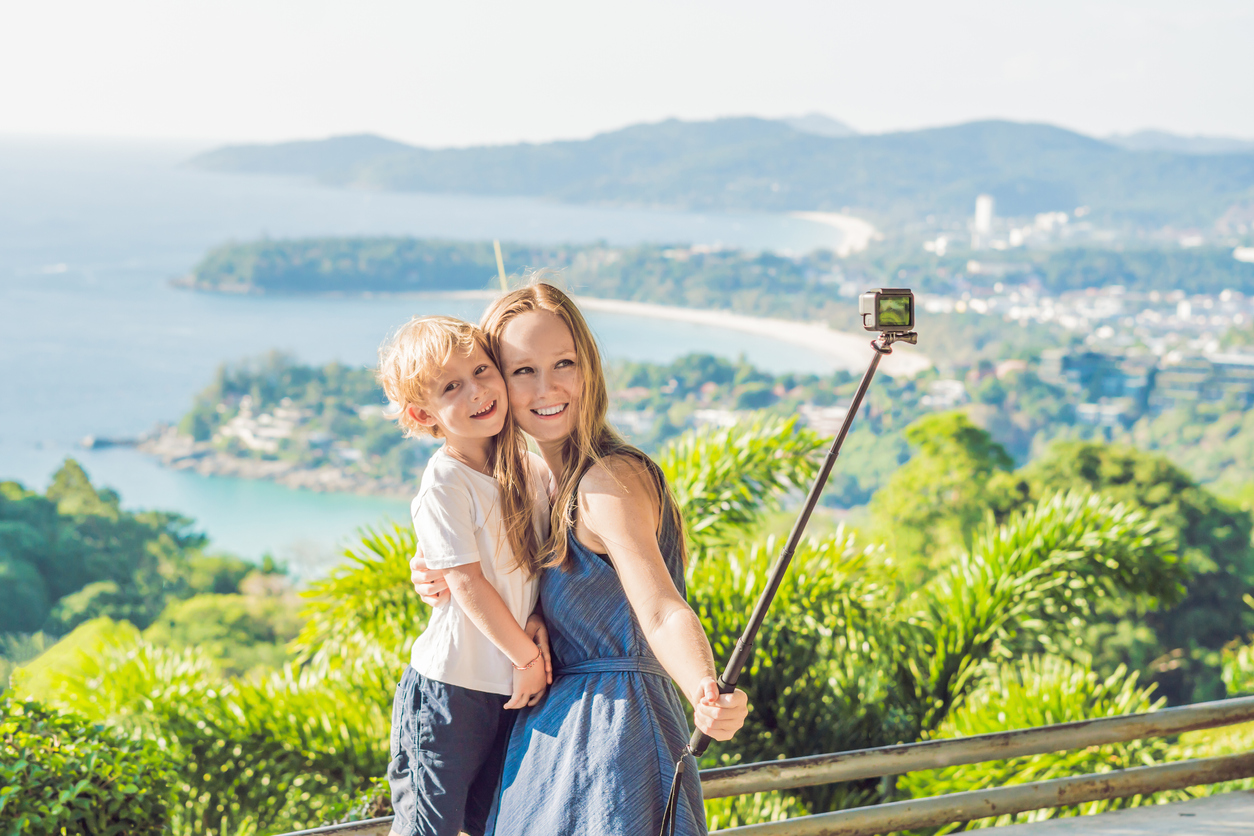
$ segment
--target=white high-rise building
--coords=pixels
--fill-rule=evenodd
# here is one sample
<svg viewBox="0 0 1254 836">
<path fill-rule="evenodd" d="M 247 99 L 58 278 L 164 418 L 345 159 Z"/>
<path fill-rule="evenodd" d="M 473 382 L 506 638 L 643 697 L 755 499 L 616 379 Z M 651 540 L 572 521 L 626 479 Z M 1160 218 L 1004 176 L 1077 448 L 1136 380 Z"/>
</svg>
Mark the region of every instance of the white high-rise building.
<svg viewBox="0 0 1254 836">
<path fill-rule="evenodd" d="M 976 199 L 973 223 L 972 249 L 978 250 L 982 248 L 988 240 L 991 230 L 994 208 L 994 198 L 987 194 L 979 194 Z"/>
</svg>

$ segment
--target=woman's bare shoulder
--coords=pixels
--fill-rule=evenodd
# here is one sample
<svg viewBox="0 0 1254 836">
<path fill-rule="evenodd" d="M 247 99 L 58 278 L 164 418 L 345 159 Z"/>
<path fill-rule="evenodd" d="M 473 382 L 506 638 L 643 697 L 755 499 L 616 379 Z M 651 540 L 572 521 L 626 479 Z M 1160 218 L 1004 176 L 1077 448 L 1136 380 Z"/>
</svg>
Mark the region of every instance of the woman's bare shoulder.
<svg viewBox="0 0 1254 836">
<path fill-rule="evenodd" d="M 602 459 L 588 468 L 580 482 L 580 491 L 590 491 L 634 494 L 643 488 L 649 488 L 649 493 L 653 493 L 652 487 L 653 479 L 648 465 L 637 456 L 627 453 L 615 453 Z"/>
</svg>

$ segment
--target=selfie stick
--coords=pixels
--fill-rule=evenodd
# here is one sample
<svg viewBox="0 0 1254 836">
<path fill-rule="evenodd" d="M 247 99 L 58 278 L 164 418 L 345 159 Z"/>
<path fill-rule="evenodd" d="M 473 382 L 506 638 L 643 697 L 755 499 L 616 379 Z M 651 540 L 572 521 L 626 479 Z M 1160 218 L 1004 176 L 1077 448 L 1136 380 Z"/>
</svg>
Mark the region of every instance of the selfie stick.
<svg viewBox="0 0 1254 836">
<path fill-rule="evenodd" d="M 875 352 L 844 417 L 839 431 L 808 494 L 806 502 L 771 573 L 768 583 L 759 598 L 746 628 L 737 642 L 733 652 L 717 683 L 720 694 L 732 693 L 752 650 L 753 642 L 782 581 L 807 524 L 834 465 L 846 436 L 883 356 L 892 353 L 891 344 L 897 341 L 917 344 L 917 332 L 884 332 L 870 343 Z M 680 780 L 683 773 L 684 760 L 682 752 L 676 766 L 675 776 L 662 825 L 662 835 L 673 832 Z M 694 732 L 685 749 L 698 759 L 707 748 L 712 739 L 699 730 Z"/>
</svg>

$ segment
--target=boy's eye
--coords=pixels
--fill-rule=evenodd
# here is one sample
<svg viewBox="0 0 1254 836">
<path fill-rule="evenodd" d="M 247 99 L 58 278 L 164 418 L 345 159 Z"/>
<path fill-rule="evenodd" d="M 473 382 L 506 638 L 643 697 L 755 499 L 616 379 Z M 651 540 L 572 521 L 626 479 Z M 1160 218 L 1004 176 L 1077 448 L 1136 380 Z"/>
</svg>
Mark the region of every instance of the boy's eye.
<svg viewBox="0 0 1254 836">
<path fill-rule="evenodd" d="M 489 367 L 485 364 L 476 368 L 474 372 L 476 376 L 482 374 Z"/>
<path fill-rule="evenodd" d="M 446 385 L 444 391 L 445 393 L 449 392 L 456 388 L 456 382 L 451 382 Z"/>
</svg>

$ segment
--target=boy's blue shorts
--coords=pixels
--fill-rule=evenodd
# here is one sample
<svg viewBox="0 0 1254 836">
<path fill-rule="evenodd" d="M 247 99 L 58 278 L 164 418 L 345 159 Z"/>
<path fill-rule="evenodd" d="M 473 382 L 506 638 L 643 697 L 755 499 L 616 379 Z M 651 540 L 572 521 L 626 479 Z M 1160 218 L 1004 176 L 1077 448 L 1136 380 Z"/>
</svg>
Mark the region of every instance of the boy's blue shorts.
<svg viewBox="0 0 1254 836">
<path fill-rule="evenodd" d="M 454 836 L 463 831 L 471 836 L 482 836 L 501 773 L 507 739 L 516 712 L 502 708 L 508 696 L 478 691 L 431 680 L 407 666 L 396 691 L 392 713 L 391 758 L 387 772 L 395 818 L 392 829 L 403 836 Z"/>
</svg>

